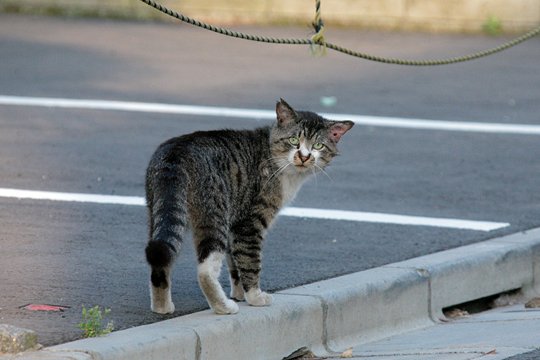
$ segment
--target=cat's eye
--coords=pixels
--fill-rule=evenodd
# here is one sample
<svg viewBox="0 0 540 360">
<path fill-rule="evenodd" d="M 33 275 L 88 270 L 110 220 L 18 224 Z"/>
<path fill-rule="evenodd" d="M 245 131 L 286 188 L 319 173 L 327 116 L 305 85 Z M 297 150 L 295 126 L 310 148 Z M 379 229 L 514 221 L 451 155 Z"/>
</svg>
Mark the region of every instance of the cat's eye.
<svg viewBox="0 0 540 360">
<path fill-rule="evenodd" d="M 298 137 L 294 136 L 293 136 L 289 138 L 289 143 L 296 146 L 297 145 L 298 145 L 300 141 Z"/>
<path fill-rule="evenodd" d="M 324 144 L 322 143 L 316 143 L 313 145 L 313 149 L 318 150 L 320 150 L 324 148 Z"/>
</svg>

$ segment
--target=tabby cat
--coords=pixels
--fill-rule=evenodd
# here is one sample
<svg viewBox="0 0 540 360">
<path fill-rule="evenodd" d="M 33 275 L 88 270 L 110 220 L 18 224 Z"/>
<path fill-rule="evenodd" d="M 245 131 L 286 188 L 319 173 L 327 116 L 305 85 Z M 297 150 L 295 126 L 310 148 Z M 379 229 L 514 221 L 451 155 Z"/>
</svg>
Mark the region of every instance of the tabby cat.
<svg viewBox="0 0 540 360">
<path fill-rule="evenodd" d="M 149 164 L 146 176 L 146 198 L 149 217 L 149 240 L 146 250 L 146 258 L 151 267 L 150 291 L 152 311 L 163 314 L 173 312 L 175 308 L 171 298 L 171 270 L 189 224 L 192 231 L 198 260 L 198 282 L 210 306 L 216 314 L 234 314 L 240 309 L 235 301 L 245 300 L 252 306 L 264 306 L 272 304 L 272 296 L 260 290 L 261 252 L 266 231 L 282 207 L 293 199 L 300 186 L 311 175 L 323 169 L 338 153 L 336 146 L 341 137 L 354 125 L 352 121 L 330 121 L 312 112 L 295 110 L 282 99 L 276 105 L 277 121 L 271 126 L 241 131 L 229 130 L 198 132 L 170 139 L 158 147 Z M 224 258 L 230 271 L 231 291 L 229 299 L 219 283 L 219 276 Z"/>
</svg>

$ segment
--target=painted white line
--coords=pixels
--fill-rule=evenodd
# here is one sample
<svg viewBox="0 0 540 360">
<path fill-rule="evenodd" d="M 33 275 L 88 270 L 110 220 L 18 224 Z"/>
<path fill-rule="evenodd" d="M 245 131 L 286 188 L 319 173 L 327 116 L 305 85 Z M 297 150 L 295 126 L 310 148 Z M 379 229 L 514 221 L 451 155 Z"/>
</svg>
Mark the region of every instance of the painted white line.
<svg viewBox="0 0 540 360">
<path fill-rule="evenodd" d="M 287 207 L 281 211 L 280 215 L 299 217 L 352 221 L 404 225 L 426 226 L 481 231 L 490 231 L 506 227 L 510 225 L 509 223 L 477 221 L 454 219 L 411 216 L 391 214 L 366 212 L 303 208 Z"/>
<path fill-rule="evenodd" d="M 125 205 L 145 206 L 145 199 L 142 197 L 106 195 L 94 194 L 68 193 L 43 191 L 25 190 L 6 188 L 0 188 L 0 197 L 23 199 L 43 200 L 69 202 L 95 203 L 100 204 Z"/>
<path fill-rule="evenodd" d="M 0 105 L 34 106 L 99 110 L 112 110 L 136 112 L 161 113 L 224 117 L 230 117 L 256 119 L 274 119 L 276 115 L 274 111 L 262 110 L 243 109 L 220 107 L 198 106 L 155 103 L 99 100 L 75 99 L 51 98 L 21 97 L 17 96 L 0 96 Z"/>
<path fill-rule="evenodd" d="M 112 110 L 137 112 L 160 113 L 206 116 L 243 118 L 261 120 L 275 118 L 275 112 L 270 110 L 244 109 L 221 107 L 180 105 L 156 103 L 76 99 L 7 96 L 0 96 L 0 105 L 31 106 L 102 110 Z M 432 130 L 510 134 L 533 135 L 540 135 L 540 125 L 494 123 L 451 121 L 365 116 L 350 114 L 324 113 L 322 115 L 330 119 L 344 119 L 351 120 L 358 124 L 370 126 Z"/>
<path fill-rule="evenodd" d="M 438 218 L 411 216 L 366 212 L 335 210 L 318 209 L 310 208 L 286 207 L 279 213 L 283 216 L 349 221 L 406 225 L 436 227 L 469 230 L 482 231 L 486 232 L 506 227 L 510 225 L 509 223 L 464 220 L 456 219 Z M 24 199 L 92 203 L 104 204 L 145 206 L 145 201 L 144 197 L 123 196 L 54 192 L 26 190 L 4 188 L 0 188 L 0 197 Z"/>
</svg>

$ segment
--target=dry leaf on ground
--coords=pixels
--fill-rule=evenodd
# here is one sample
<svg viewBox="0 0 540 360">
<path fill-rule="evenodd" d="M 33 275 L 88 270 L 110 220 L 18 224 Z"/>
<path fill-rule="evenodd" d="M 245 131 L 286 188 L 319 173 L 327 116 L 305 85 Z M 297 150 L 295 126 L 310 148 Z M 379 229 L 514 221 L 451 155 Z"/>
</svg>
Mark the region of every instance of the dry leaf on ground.
<svg viewBox="0 0 540 360">
<path fill-rule="evenodd" d="M 538 297 L 536 298 L 534 298 L 527 302 L 525 305 L 526 308 L 540 308 L 540 298 Z"/>
<path fill-rule="evenodd" d="M 342 358 L 352 358 L 353 356 L 353 348 L 350 348 L 346 350 L 339 356 Z"/>
<path fill-rule="evenodd" d="M 469 316 L 469 313 L 467 311 L 459 309 L 460 308 L 455 308 L 448 311 L 445 311 L 444 314 L 447 318 L 452 319 L 460 318 L 461 317 L 465 317 Z"/>
</svg>

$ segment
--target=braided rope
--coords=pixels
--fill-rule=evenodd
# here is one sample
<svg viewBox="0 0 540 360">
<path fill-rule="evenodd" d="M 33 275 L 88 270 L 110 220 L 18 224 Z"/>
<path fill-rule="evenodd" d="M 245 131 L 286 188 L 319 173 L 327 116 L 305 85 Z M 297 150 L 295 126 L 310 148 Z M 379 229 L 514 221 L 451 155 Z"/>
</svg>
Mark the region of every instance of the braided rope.
<svg viewBox="0 0 540 360">
<path fill-rule="evenodd" d="M 431 66 L 451 64 L 468 61 L 488 56 L 515 46 L 540 34 L 540 26 L 539 26 L 516 38 L 493 48 L 467 55 L 443 59 L 415 60 L 381 57 L 361 52 L 351 50 L 341 46 L 326 42 L 324 38 L 324 25 L 320 13 L 320 0 L 316 0 L 316 16 L 313 25 L 316 32 L 311 39 L 281 38 L 267 37 L 239 32 L 205 23 L 169 9 L 158 3 L 153 0 L 139 0 L 146 4 L 162 12 L 183 22 L 211 31 L 227 36 L 253 41 L 276 44 L 297 45 L 309 45 L 315 54 L 323 54 L 326 48 L 340 52 L 344 54 L 372 61 L 390 64 L 413 66 Z"/>
<path fill-rule="evenodd" d="M 443 59 L 417 60 L 413 60 L 394 58 L 386 58 L 358 52 L 330 43 L 326 43 L 326 47 L 331 49 L 348 55 L 357 57 L 372 61 L 390 64 L 416 66 L 432 66 L 452 64 L 469 61 L 484 57 L 503 51 L 519 44 L 540 34 L 540 27 L 538 27 L 521 36 L 504 43 L 496 47 L 486 50 L 462 56 Z"/>
<path fill-rule="evenodd" d="M 324 36 L 324 24 L 322 20 L 321 13 L 321 7 L 320 0 L 316 0 L 316 13 L 315 18 L 312 24 L 314 28 L 316 33 L 310 38 L 313 43 L 311 46 L 311 50 L 313 54 L 318 56 L 322 56 L 326 54 L 326 42 Z"/>
</svg>

